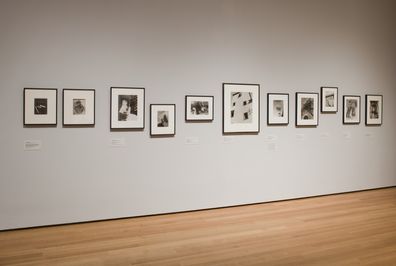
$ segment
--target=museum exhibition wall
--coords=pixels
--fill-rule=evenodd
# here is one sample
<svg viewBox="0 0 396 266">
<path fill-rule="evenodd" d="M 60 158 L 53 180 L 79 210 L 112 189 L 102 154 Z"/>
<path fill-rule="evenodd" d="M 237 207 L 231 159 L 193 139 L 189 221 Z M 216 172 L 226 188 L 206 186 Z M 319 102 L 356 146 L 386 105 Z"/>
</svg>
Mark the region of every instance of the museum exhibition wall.
<svg viewBox="0 0 396 266">
<path fill-rule="evenodd" d="M 0 0 L 0 111 L 1 127 L 0 230 L 184 211 L 289 199 L 392 186 L 396 186 L 396 129 L 394 116 L 396 112 L 396 58 L 395 1 L 217 1 L 102 1 Z"/>
</svg>

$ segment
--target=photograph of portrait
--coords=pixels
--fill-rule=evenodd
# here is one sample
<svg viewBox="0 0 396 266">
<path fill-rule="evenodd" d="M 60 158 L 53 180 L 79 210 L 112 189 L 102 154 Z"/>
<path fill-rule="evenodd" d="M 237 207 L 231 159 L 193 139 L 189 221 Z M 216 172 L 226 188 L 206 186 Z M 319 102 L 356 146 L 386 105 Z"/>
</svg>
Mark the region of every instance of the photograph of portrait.
<svg viewBox="0 0 396 266">
<path fill-rule="evenodd" d="M 366 125 L 380 125 L 382 124 L 383 116 L 383 96 L 381 95 L 366 95 Z"/>
<path fill-rule="evenodd" d="M 227 83 L 223 83 L 223 134 L 232 133 L 258 133 L 260 125 L 259 120 L 260 115 L 259 112 L 260 105 L 259 100 L 259 91 L 260 87 L 259 84 L 249 84 Z"/>
<path fill-rule="evenodd" d="M 62 112 L 64 126 L 91 126 L 95 125 L 95 89 L 63 89 L 63 114 Z"/>
<path fill-rule="evenodd" d="M 24 117 L 23 121 L 25 126 L 57 126 L 57 89 L 35 88 L 25 88 L 24 91 L 24 104 L 23 102 L 24 109 L 23 113 Z"/>
<path fill-rule="evenodd" d="M 197 96 L 187 95 L 185 98 L 185 120 L 188 121 L 212 121 L 214 114 L 213 116 L 214 97 L 212 96 Z"/>
<path fill-rule="evenodd" d="M 267 124 L 270 125 L 287 125 L 289 122 L 289 94 L 275 93 L 268 93 L 267 96 Z"/>
<path fill-rule="evenodd" d="M 298 93 L 300 92 L 296 93 L 296 126 L 317 126 L 318 124 L 318 115 L 319 117 L 318 108 L 318 98 L 319 98 L 317 93 Z"/>
<path fill-rule="evenodd" d="M 321 112 L 324 113 L 336 113 L 338 110 L 338 88 L 336 87 L 321 87 Z"/>
<path fill-rule="evenodd" d="M 343 98 L 343 123 L 346 124 L 359 124 L 360 122 L 360 96 L 350 95 L 344 95 Z"/>
<path fill-rule="evenodd" d="M 176 104 L 150 104 L 150 136 L 175 136 L 176 120 Z"/>
<path fill-rule="evenodd" d="M 144 121 L 145 113 L 144 115 L 145 97 L 145 88 L 125 87 L 112 87 L 111 90 L 111 120 L 110 118 L 111 129 L 144 129 Z"/>
</svg>

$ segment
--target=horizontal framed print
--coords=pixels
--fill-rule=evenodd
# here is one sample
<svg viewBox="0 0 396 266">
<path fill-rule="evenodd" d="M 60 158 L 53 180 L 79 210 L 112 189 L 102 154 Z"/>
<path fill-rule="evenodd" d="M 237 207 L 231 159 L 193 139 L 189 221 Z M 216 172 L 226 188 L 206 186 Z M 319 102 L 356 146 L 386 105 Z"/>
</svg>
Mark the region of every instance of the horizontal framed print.
<svg viewBox="0 0 396 266">
<path fill-rule="evenodd" d="M 288 125 L 289 123 L 289 94 L 275 93 L 268 93 L 267 96 L 267 124 L 270 125 Z"/>
<path fill-rule="evenodd" d="M 361 102 L 361 98 L 360 96 L 352 95 L 344 95 L 343 98 L 343 124 L 360 124 L 360 120 L 361 114 L 360 116 Z"/>
<path fill-rule="evenodd" d="M 145 115 L 145 88 L 125 87 L 111 87 L 111 120 L 110 118 L 111 129 L 124 129 L 128 130 L 132 129 L 144 129 Z"/>
<path fill-rule="evenodd" d="M 366 95 L 366 125 L 382 125 L 383 115 L 383 96 L 381 95 Z"/>
<path fill-rule="evenodd" d="M 176 123 L 176 104 L 150 104 L 150 136 L 171 136 L 175 135 Z"/>
<path fill-rule="evenodd" d="M 95 90 L 91 89 L 63 89 L 63 114 L 62 112 L 64 126 L 91 126 L 95 125 Z"/>
<path fill-rule="evenodd" d="M 223 83 L 223 134 L 242 133 L 259 133 L 260 127 L 260 84 L 254 84 L 228 83 Z"/>
<path fill-rule="evenodd" d="M 213 121 L 214 117 L 214 97 L 212 96 L 197 96 L 187 95 L 185 98 L 185 120 L 188 121 Z"/>
<path fill-rule="evenodd" d="M 336 87 L 321 87 L 321 112 L 324 113 L 334 113 L 338 112 L 338 88 Z"/>
<path fill-rule="evenodd" d="M 319 96 L 318 93 L 305 93 L 297 92 L 296 95 L 296 126 L 318 126 L 319 120 L 319 113 L 318 106 L 319 108 L 318 100 Z"/>
<path fill-rule="evenodd" d="M 24 126 L 57 126 L 57 89 L 37 88 L 24 88 Z"/>
</svg>

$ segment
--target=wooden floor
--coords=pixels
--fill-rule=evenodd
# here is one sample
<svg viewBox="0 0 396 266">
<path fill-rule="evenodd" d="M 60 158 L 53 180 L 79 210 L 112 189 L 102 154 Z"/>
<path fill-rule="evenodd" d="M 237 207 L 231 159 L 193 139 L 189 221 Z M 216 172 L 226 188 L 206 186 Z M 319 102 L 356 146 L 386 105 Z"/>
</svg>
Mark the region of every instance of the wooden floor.
<svg viewBox="0 0 396 266">
<path fill-rule="evenodd" d="M 0 232 L 0 265 L 162 265 L 335 265 L 396 265 L 396 188 L 390 188 L 360 192 L 255 205 L 167 215 L 41 228 Z"/>
</svg>

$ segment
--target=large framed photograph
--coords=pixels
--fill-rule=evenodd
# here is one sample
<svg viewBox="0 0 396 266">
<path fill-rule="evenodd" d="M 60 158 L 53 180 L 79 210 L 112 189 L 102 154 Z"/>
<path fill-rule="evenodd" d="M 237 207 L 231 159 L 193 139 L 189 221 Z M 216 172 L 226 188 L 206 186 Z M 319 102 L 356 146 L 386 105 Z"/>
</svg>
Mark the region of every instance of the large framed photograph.
<svg viewBox="0 0 396 266">
<path fill-rule="evenodd" d="M 334 113 L 338 112 L 338 88 L 336 87 L 321 87 L 321 112 L 324 113 Z"/>
<path fill-rule="evenodd" d="M 213 121 L 214 117 L 214 97 L 212 96 L 199 96 L 187 95 L 185 98 L 185 120 L 188 121 Z"/>
<path fill-rule="evenodd" d="M 319 113 L 318 106 L 319 108 L 318 100 L 319 96 L 318 93 L 305 93 L 297 92 L 296 95 L 296 126 L 318 126 L 319 120 Z"/>
<path fill-rule="evenodd" d="M 91 126 L 95 125 L 95 90 L 91 89 L 63 89 L 63 114 L 62 112 L 64 126 Z"/>
<path fill-rule="evenodd" d="M 145 115 L 145 88 L 125 87 L 111 87 L 111 129 L 144 129 Z"/>
<path fill-rule="evenodd" d="M 176 104 L 150 104 L 150 136 L 171 136 L 175 135 L 176 123 Z"/>
<path fill-rule="evenodd" d="M 267 124 L 270 125 L 288 125 L 289 123 L 289 94 L 275 93 L 268 93 L 267 96 Z"/>
<path fill-rule="evenodd" d="M 361 98 L 360 96 L 352 95 L 344 95 L 343 98 L 343 124 L 360 124 L 360 120 L 361 114 L 360 116 L 361 104 Z"/>
<path fill-rule="evenodd" d="M 382 125 L 383 117 L 383 96 L 381 95 L 366 95 L 366 125 Z"/>
<path fill-rule="evenodd" d="M 57 89 L 37 88 L 24 88 L 23 107 L 24 105 L 24 126 L 57 126 Z"/>
<path fill-rule="evenodd" d="M 258 133 L 260 129 L 260 85 L 258 84 L 223 83 L 223 134 L 236 133 Z"/>
</svg>

